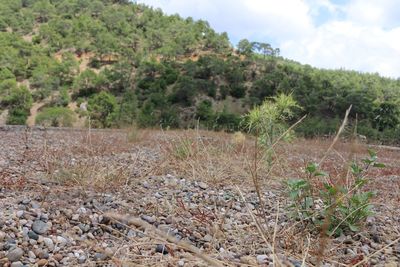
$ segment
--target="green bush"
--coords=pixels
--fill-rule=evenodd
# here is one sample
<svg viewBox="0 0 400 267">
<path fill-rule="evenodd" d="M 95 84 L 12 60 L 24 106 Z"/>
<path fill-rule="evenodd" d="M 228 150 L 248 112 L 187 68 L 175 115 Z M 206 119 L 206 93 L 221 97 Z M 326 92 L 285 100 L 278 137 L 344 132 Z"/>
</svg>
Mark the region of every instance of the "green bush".
<svg viewBox="0 0 400 267">
<path fill-rule="evenodd" d="M 35 120 L 35 124 L 48 127 L 52 126 L 53 127 L 72 127 L 73 123 L 75 119 L 74 114 L 74 112 L 67 108 L 63 107 L 48 107 L 50 108 L 46 108 L 38 114 Z"/>
<path fill-rule="evenodd" d="M 339 118 L 324 118 L 315 116 L 313 117 L 308 117 L 296 128 L 296 132 L 301 136 L 308 138 L 320 136 L 330 135 L 334 135 L 339 127 L 341 122 Z"/>
<path fill-rule="evenodd" d="M 9 108 L 9 114 L 7 120 L 7 124 L 17 125 L 21 125 L 25 124 L 27 119 L 30 114 L 30 109 L 32 105 L 33 100 L 31 94 L 28 89 L 24 86 L 19 86 L 21 87 L 16 87 L 11 89 L 10 94 L 1 101 L 1 106 Z"/>
<path fill-rule="evenodd" d="M 112 119 L 116 110 L 117 106 L 117 102 L 114 96 L 106 92 L 102 91 L 102 92 L 91 97 L 88 102 L 88 111 L 90 116 L 91 122 L 91 126 L 97 128 L 104 128 L 112 126 Z"/>
</svg>

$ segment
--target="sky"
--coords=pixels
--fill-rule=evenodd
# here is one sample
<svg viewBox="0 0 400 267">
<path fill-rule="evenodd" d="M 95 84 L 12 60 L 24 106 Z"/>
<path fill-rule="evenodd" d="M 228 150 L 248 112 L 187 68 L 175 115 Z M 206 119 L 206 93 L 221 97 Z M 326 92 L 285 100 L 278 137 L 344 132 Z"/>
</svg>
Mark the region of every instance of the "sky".
<svg viewBox="0 0 400 267">
<path fill-rule="evenodd" d="M 384 76 L 395 78 L 400 78 L 400 0 L 138 0 L 137 2 L 162 9 L 167 14 L 178 14 L 184 17 L 207 20 L 217 32 L 227 32 L 232 44 L 236 45 L 238 41 L 244 38 L 254 41 L 269 43 L 275 48 L 279 47 L 282 56 L 306 64 L 322 68 L 336 69 L 340 68 L 365 72 L 379 73 Z"/>
</svg>

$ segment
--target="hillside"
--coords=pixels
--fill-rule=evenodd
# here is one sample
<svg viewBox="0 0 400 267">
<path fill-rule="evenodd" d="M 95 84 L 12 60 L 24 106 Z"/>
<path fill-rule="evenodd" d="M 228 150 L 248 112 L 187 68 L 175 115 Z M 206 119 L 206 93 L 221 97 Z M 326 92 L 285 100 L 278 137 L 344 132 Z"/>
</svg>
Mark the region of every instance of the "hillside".
<svg viewBox="0 0 400 267">
<path fill-rule="evenodd" d="M 335 132 L 346 109 L 353 104 L 350 120 L 352 129 L 356 126 L 359 134 L 365 135 L 370 139 L 388 143 L 400 143 L 400 81 L 381 77 L 377 74 L 365 74 L 352 71 L 318 69 L 279 57 L 279 48 L 272 48 L 266 43 L 255 43 L 243 39 L 234 50 L 225 33 L 218 34 L 204 21 L 165 15 L 162 11 L 126 1 L 98 0 L 20 0 L 12 1 L 0 0 L 0 89 L 1 111 L 0 120 L 10 124 L 35 124 L 58 126 L 85 126 L 90 115 L 91 127 L 125 127 L 135 123 L 142 127 L 184 128 L 196 126 L 198 120 L 203 128 L 219 130 L 240 130 L 241 115 L 267 98 L 281 93 L 292 94 L 302 108 L 297 110 L 293 122 L 308 113 L 307 118 L 297 130 L 299 134 L 307 137 L 331 134 Z"/>
</svg>

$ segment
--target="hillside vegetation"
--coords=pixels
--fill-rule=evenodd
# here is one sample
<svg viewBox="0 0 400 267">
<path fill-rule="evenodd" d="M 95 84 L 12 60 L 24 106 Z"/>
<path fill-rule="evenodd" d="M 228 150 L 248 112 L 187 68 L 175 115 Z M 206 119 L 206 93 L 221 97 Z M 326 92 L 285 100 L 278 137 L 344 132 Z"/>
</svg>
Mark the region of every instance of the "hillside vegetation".
<svg viewBox="0 0 400 267">
<path fill-rule="evenodd" d="M 275 96 L 281 93 L 291 94 L 300 106 L 293 117 L 293 122 L 307 113 L 307 118 L 297 129 L 298 134 L 308 137 L 331 134 L 335 132 L 346 109 L 353 104 L 349 127 L 357 127 L 357 132 L 370 138 L 388 143 L 400 143 L 400 81 L 382 77 L 377 74 L 365 74 L 352 71 L 318 69 L 279 57 L 279 49 L 275 49 L 266 43 L 257 43 L 242 39 L 235 50 L 230 43 L 226 33 L 216 33 L 207 22 L 181 18 L 177 15 L 167 16 L 160 10 L 124 1 L 110 0 L 0 0 L 0 108 L 8 113 L 7 124 L 25 124 L 31 112 L 33 103 L 41 103 L 36 123 L 54 126 L 70 126 L 77 117 L 90 119 L 91 127 L 125 127 L 135 123 L 142 127 L 167 127 L 174 128 L 193 127 L 199 122 L 202 127 L 218 130 L 237 130 L 241 128 L 241 118 L 243 114 L 266 98 Z"/>
</svg>

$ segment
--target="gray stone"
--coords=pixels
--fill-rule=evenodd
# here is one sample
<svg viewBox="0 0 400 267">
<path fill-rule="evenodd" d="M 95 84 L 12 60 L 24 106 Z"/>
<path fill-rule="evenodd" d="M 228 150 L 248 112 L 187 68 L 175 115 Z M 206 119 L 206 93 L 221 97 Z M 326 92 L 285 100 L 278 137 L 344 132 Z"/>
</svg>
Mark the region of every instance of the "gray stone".
<svg viewBox="0 0 400 267">
<path fill-rule="evenodd" d="M 28 234 L 28 236 L 30 239 L 37 240 L 39 239 L 39 235 L 33 231 L 29 231 Z"/>
<path fill-rule="evenodd" d="M 46 247 L 51 251 L 53 251 L 55 246 L 54 247 L 54 243 L 52 239 L 48 238 L 43 238 L 43 241 Z"/>
<path fill-rule="evenodd" d="M 11 264 L 11 267 L 23 267 L 24 266 L 22 262 L 18 261 L 14 262 Z"/>
<path fill-rule="evenodd" d="M 199 182 L 198 184 L 199 188 L 203 189 L 204 190 L 208 188 L 208 185 L 207 184 L 203 182 Z"/>
<path fill-rule="evenodd" d="M 45 234 L 48 230 L 48 225 L 44 222 L 40 220 L 35 220 L 37 221 L 33 222 L 32 226 L 32 230 L 38 234 Z"/>
<path fill-rule="evenodd" d="M 211 242 L 213 238 L 211 235 L 207 234 L 203 237 L 203 240 L 207 242 Z"/>
<path fill-rule="evenodd" d="M 34 209 L 39 209 L 40 208 L 40 204 L 38 202 L 34 201 L 31 202 L 31 207 Z"/>
<path fill-rule="evenodd" d="M 78 258 L 78 263 L 81 264 L 82 264 L 86 262 L 86 256 L 83 255 Z"/>
<path fill-rule="evenodd" d="M 66 238 L 65 240 L 65 238 L 61 236 L 57 236 L 57 242 L 61 247 L 65 246 L 68 242 Z"/>
<path fill-rule="evenodd" d="M 105 254 L 101 253 L 96 253 L 94 256 L 94 260 L 97 261 L 103 261 L 107 259 L 107 256 Z"/>
<path fill-rule="evenodd" d="M 258 264 L 264 264 L 268 262 L 269 261 L 269 257 L 266 255 L 257 255 L 256 259 Z"/>
<path fill-rule="evenodd" d="M 24 253 L 24 251 L 20 248 L 16 248 L 14 249 L 7 254 L 7 258 L 12 262 L 16 262 L 20 260 Z"/>
<path fill-rule="evenodd" d="M 34 259 L 36 259 L 36 256 L 33 251 L 29 251 L 28 253 L 28 257 Z"/>
<path fill-rule="evenodd" d="M 155 223 L 156 221 L 155 217 L 154 216 L 142 215 L 141 218 L 145 221 L 151 224 Z"/>
<path fill-rule="evenodd" d="M 16 216 L 19 218 L 20 218 L 24 215 L 24 211 L 20 210 L 16 212 Z"/>
<path fill-rule="evenodd" d="M 79 224 L 78 226 L 82 231 L 83 232 L 85 233 L 89 231 L 90 230 L 90 226 L 86 224 L 81 224 L 83 223 Z"/>
<path fill-rule="evenodd" d="M 161 244 L 157 244 L 155 251 L 156 251 L 157 253 L 168 254 L 168 250 L 166 246 Z"/>
</svg>

